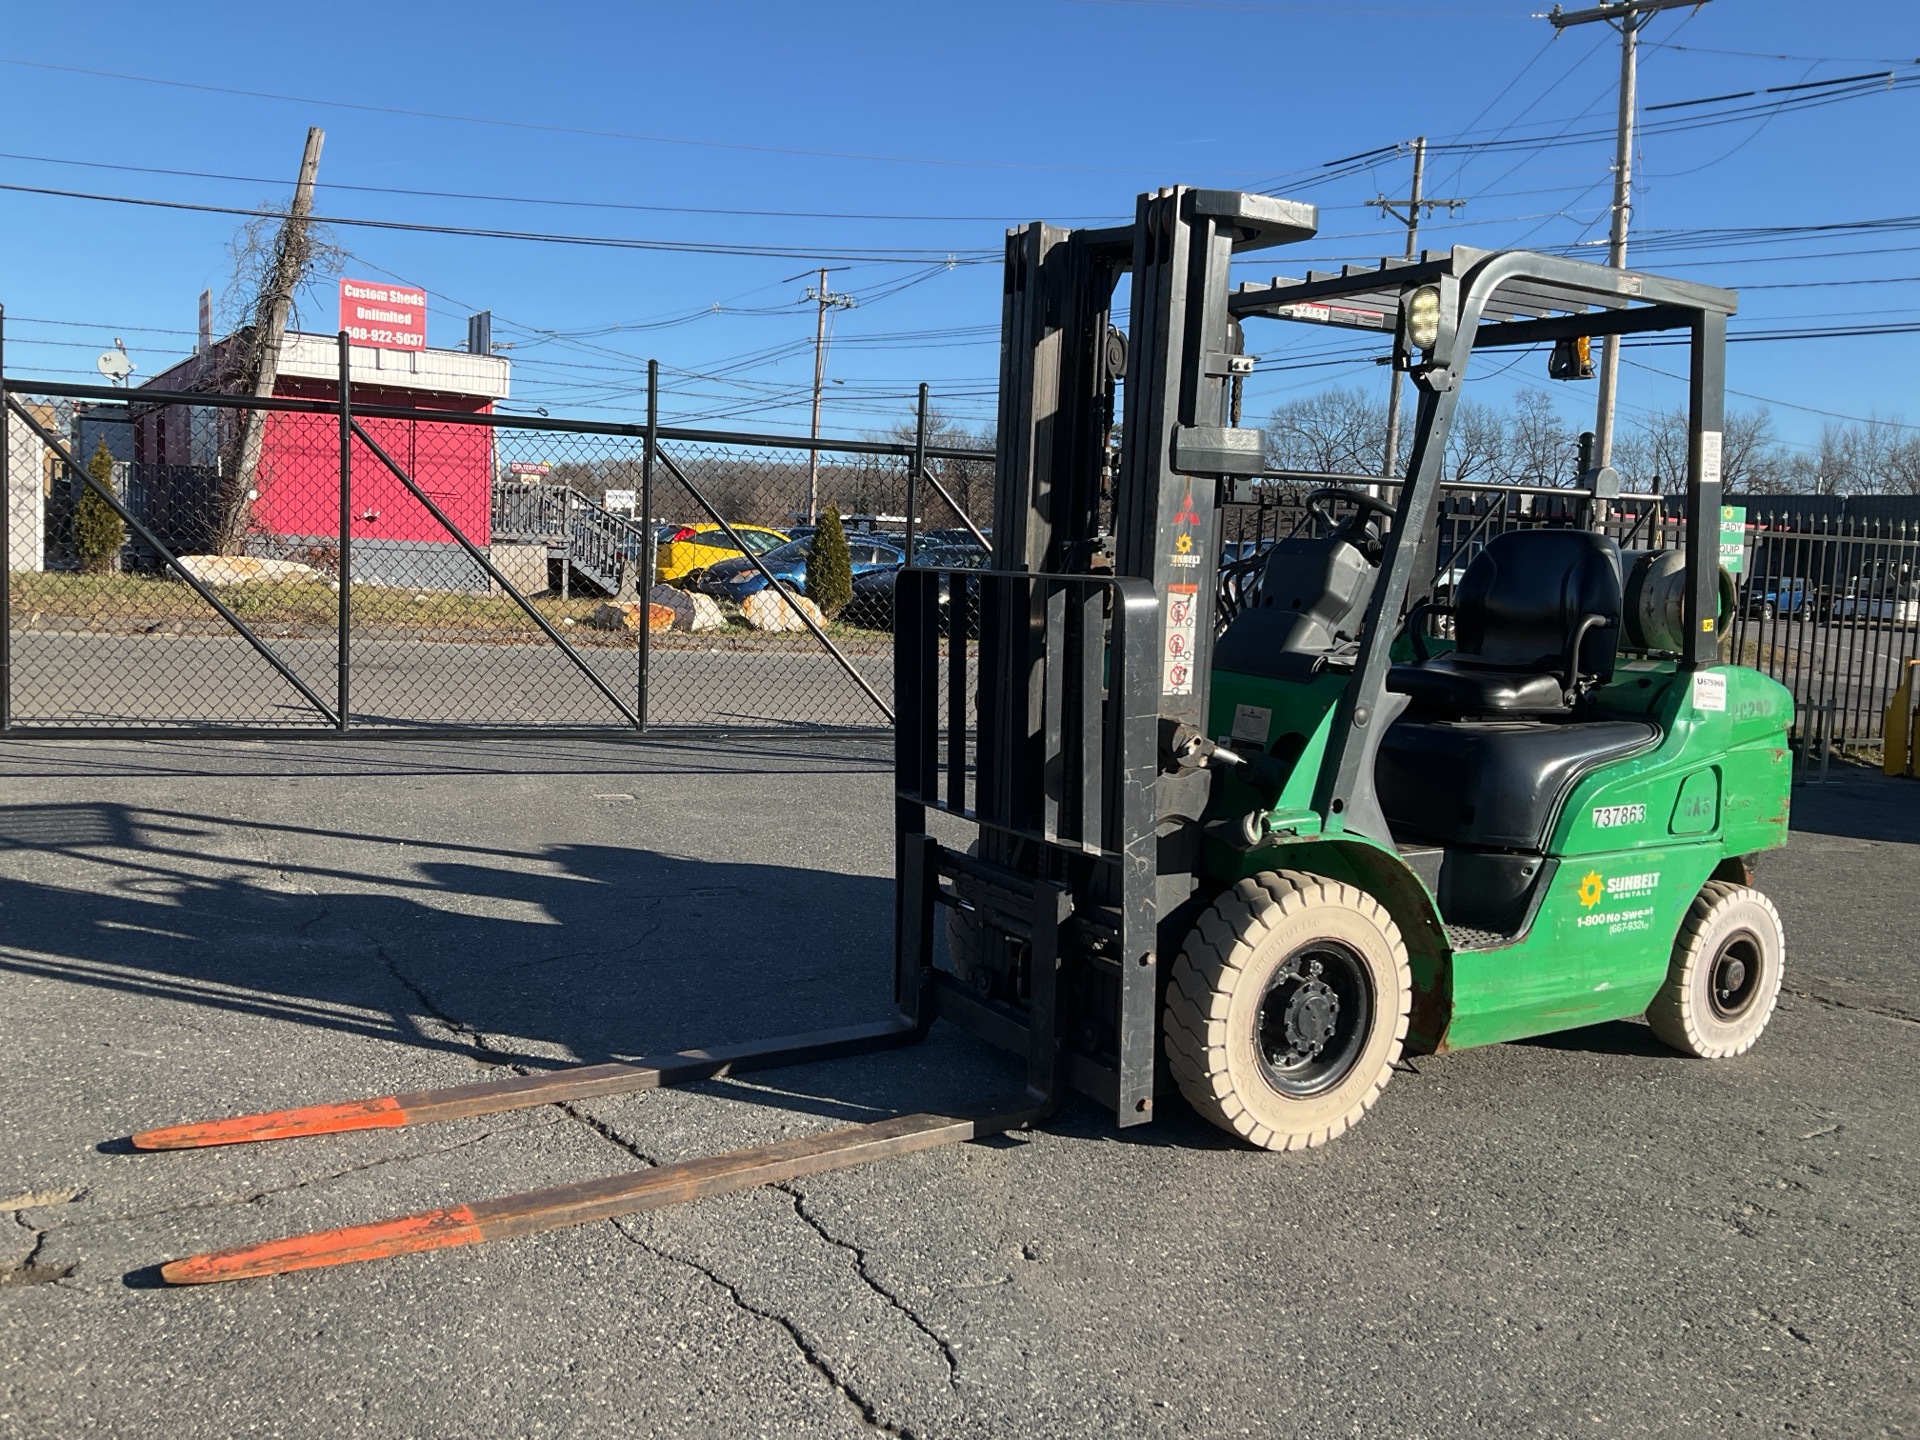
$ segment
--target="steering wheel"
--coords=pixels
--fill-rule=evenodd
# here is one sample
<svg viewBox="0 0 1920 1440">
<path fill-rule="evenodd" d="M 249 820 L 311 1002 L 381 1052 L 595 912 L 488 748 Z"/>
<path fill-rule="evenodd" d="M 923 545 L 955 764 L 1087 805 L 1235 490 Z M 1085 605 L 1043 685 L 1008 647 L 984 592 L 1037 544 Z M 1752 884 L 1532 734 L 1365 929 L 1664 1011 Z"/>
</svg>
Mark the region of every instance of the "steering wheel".
<svg viewBox="0 0 1920 1440">
<path fill-rule="evenodd" d="M 1393 516 L 1396 509 L 1391 503 L 1360 491 L 1341 487 L 1325 487 L 1311 491 L 1304 501 L 1309 514 L 1324 527 L 1341 534 L 1377 566 L 1384 553 L 1384 537 L 1381 522 Z M 1355 514 L 1343 524 L 1336 521 L 1331 506 L 1337 500 L 1353 505 Z"/>
</svg>

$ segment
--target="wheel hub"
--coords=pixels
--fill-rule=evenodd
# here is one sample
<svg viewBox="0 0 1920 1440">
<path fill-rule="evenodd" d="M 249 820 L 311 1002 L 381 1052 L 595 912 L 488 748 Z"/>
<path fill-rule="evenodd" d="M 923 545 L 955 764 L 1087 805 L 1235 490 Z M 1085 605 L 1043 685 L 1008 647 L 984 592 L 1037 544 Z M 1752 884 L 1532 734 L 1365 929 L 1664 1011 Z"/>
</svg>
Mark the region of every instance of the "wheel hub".
<svg viewBox="0 0 1920 1440">
<path fill-rule="evenodd" d="M 1722 1019 L 1734 1019 L 1750 1006 L 1759 992 L 1760 971 L 1758 941 L 1745 931 L 1728 938 L 1711 968 L 1709 997 L 1712 1011 Z"/>
<path fill-rule="evenodd" d="M 1320 1093 L 1339 1083 L 1357 1062 L 1371 1024 L 1373 1000 L 1372 985 L 1363 961 L 1346 945 L 1333 941 L 1312 942 L 1286 958 L 1267 981 L 1258 1010 L 1255 1050 L 1265 1079 L 1283 1094 L 1302 1098 Z"/>
<path fill-rule="evenodd" d="M 1330 986 L 1319 980 L 1311 980 L 1300 986 L 1287 1006 L 1284 1018 L 1284 1028 L 1290 1051 L 1302 1058 L 1316 1057 L 1334 1032 L 1339 1011 L 1338 997 Z"/>
</svg>

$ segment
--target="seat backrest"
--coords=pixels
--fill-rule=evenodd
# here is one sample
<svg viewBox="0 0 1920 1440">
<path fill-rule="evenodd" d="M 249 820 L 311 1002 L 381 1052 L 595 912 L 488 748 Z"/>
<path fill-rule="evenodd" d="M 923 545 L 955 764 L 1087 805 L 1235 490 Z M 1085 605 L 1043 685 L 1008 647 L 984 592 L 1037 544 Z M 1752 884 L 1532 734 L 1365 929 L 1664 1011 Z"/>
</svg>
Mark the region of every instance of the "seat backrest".
<svg viewBox="0 0 1920 1440">
<path fill-rule="evenodd" d="M 1507 532 L 1494 537 L 1466 569 L 1454 595 L 1457 654 L 1480 665 L 1521 672 L 1558 672 L 1564 663 L 1567 647 L 1584 616 L 1600 615 L 1603 622 L 1587 632 L 1579 651 L 1579 677 L 1610 680 L 1619 639 L 1623 602 L 1620 550 L 1613 538 L 1577 529 L 1536 529 Z"/>
</svg>

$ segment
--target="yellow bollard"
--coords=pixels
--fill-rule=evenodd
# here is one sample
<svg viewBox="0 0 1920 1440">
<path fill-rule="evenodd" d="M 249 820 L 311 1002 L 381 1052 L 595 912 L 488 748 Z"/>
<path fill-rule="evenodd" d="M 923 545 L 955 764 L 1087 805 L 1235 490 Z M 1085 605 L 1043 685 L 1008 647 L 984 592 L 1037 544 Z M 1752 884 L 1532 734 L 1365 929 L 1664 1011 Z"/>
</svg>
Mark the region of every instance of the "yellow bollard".
<svg viewBox="0 0 1920 1440">
<path fill-rule="evenodd" d="M 1913 776 L 1915 759 L 1913 752 L 1915 705 L 1914 672 L 1920 665 L 1920 659 L 1909 657 L 1903 661 L 1901 679 L 1889 702 L 1884 717 L 1883 772 L 1890 776 Z"/>
</svg>

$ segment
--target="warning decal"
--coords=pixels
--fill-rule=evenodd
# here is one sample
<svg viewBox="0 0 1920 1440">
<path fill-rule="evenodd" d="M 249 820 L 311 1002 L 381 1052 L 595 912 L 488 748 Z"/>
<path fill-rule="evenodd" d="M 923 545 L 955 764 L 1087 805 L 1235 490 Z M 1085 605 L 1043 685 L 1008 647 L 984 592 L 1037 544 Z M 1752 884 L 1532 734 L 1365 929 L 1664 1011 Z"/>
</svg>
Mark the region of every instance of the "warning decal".
<svg viewBox="0 0 1920 1440">
<path fill-rule="evenodd" d="M 1165 598 L 1166 618 L 1164 637 L 1162 693 L 1166 695 L 1188 695 L 1194 692 L 1194 661 L 1197 633 L 1198 587 L 1193 585 L 1170 585 Z"/>
</svg>

